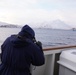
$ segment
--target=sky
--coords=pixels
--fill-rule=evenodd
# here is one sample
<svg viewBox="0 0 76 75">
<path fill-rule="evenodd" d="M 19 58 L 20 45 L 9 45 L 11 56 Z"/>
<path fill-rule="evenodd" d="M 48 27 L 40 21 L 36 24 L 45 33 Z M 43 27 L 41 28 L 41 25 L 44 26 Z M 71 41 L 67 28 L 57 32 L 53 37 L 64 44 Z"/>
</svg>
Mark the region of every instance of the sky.
<svg viewBox="0 0 76 75">
<path fill-rule="evenodd" d="M 76 0 L 0 0 L 0 21 L 9 23 L 22 25 L 36 22 L 39 23 L 47 21 L 51 21 L 59 19 L 59 20 L 63 21 L 67 24 L 72 25 L 76 27 Z"/>
</svg>

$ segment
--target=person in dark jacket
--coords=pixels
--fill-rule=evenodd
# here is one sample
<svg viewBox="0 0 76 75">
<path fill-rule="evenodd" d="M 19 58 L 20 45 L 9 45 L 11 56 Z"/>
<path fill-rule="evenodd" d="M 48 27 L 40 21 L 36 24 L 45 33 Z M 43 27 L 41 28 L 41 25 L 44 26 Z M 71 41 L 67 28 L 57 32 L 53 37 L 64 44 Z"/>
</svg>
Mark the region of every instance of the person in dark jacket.
<svg viewBox="0 0 76 75">
<path fill-rule="evenodd" d="M 35 38 L 35 33 L 34 31 L 30 26 L 26 25 L 24 26 L 23 26 L 20 32 L 16 35 L 12 35 L 6 39 L 2 45 L 1 46 L 2 53 L 1 54 L 1 62 L 2 62 L 0 66 L 0 75 L 31 75 L 30 68 L 30 66 L 31 64 L 36 66 L 40 66 L 44 64 L 45 62 L 44 54 L 42 50 L 42 47 L 41 42 L 37 42 Z"/>
</svg>

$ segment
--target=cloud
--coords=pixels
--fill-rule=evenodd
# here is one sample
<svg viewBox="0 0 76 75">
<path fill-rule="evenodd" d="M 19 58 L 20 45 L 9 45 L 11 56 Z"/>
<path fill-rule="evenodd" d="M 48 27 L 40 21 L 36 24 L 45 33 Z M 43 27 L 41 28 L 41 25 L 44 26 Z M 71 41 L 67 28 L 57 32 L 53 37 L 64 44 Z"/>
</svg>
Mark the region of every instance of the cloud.
<svg viewBox="0 0 76 75">
<path fill-rule="evenodd" d="M 0 13 L 1 14 L 0 19 L 3 19 L 3 21 L 7 21 L 8 22 L 22 24 L 32 22 L 36 22 L 49 21 L 57 19 L 59 19 L 66 22 L 70 24 L 75 24 L 76 23 L 75 19 L 76 21 L 76 11 L 74 10 L 75 11 L 65 10 L 57 10 L 49 11 L 42 9 L 29 9 L 31 10 L 27 9 L 26 10 L 25 9 L 23 13 L 23 11 L 16 10 L 18 11 L 7 11 L 5 14 L 5 11 L 1 12 Z"/>
<path fill-rule="evenodd" d="M 13 23 L 24 24 L 22 23 L 36 22 L 49 21 L 57 19 L 61 19 L 61 20 L 66 22 L 70 24 L 76 24 L 75 20 L 76 18 L 76 0 L 0 0 L 0 20 Z"/>
</svg>

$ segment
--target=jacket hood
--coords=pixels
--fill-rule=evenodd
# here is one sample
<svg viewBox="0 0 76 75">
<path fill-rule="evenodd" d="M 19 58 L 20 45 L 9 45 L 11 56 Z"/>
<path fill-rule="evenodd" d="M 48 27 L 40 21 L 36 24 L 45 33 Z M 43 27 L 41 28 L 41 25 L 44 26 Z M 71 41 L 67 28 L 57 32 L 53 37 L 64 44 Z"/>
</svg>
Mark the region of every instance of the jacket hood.
<svg viewBox="0 0 76 75">
<path fill-rule="evenodd" d="M 35 33 L 33 29 L 29 26 L 28 25 L 24 25 L 21 30 L 18 34 L 19 35 L 23 37 L 25 36 L 28 37 L 32 38 L 35 37 Z"/>
</svg>

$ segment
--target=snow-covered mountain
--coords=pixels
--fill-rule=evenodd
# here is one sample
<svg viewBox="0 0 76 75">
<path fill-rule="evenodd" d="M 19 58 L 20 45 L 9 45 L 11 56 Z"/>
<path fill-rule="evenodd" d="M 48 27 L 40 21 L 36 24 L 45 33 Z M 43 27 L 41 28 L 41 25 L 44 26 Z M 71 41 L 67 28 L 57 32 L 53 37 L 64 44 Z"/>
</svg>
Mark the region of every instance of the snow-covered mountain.
<svg viewBox="0 0 76 75">
<path fill-rule="evenodd" d="M 45 22 L 41 23 L 39 28 L 46 28 L 59 29 L 71 29 L 72 27 L 64 22 L 60 20 L 55 20 L 51 22 Z"/>
<path fill-rule="evenodd" d="M 33 24 L 33 22 L 30 24 L 29 25 L 36 28 L 45 28 L 58 29 L 72 29 L 72 27 L 64 22 L 60 20 L 53 20 L 55 21 L 50 21 L 40 22 L 36 23 L 35 21 Z M 4 22 L 0 22 L 0 27 L 12 27 L 10 28 L 15 27 L 20 27 L 20 26 L 12 24 L 9 24 Z"/>
<path fill-rule="evenodd" d="M 11 24 L 3 22 L 0 22 L 0 27 L 4 27 L 7 28 L 5 27 L 12 28 L 16 28 L 20 26 L 12 24 Z"/>
<path fill-rule="evenodd" d="M 70 26 L 64 22 L 60 20 L 56 20 L 51 23 L 50 24 L 53 29 L 71 29 L 71 26 Z"/>
<path fill-rule="evenodd" d="M 9 25 L 9 24 L 4 22 L 0 22 L 0 25 Z"/>
</svg>

